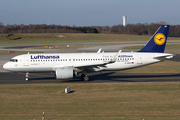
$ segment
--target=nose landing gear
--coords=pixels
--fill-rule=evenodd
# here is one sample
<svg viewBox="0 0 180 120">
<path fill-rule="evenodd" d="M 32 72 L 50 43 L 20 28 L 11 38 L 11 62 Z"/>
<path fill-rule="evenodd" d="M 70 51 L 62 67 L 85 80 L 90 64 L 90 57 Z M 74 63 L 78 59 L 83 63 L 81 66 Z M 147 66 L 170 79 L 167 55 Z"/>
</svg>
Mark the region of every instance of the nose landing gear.
<svg viewBox="0 0 180 120">
<path fill-rule="evenodd" d="M 26 72 L 26 76 L 25 80 L 28 81 L 29 79 L 29 72 Z"/>
</svg>

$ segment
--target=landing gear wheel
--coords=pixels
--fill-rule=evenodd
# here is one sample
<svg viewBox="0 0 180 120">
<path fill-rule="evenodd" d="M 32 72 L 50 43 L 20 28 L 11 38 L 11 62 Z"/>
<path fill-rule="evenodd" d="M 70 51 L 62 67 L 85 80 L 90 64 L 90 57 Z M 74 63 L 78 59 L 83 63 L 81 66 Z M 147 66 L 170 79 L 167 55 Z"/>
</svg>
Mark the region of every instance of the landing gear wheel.
<svg viewBox="0 0 180 120">
<path fill-rule="evenodd" d="M 88 76 L 84 76 L 83 80 L 87 82 L 88 80 L 89 82 L 89 77 Z"/>
<path fill-rule="evenodd" d="M 89 81 L 89 77 L 86 75 L 82 74 L 81 77 L 81 79 L 85 81 Z"/>
<path fill-rule="evenodd" d="M 25 80 L 28 81 L 30 79 L 26 78 Z"/>
<path fill-rule="evenodd" d="M 28 81 L 29 79 L 29 72 L 26 72 L 26 76 L 25 80 Z"/>
</svg>

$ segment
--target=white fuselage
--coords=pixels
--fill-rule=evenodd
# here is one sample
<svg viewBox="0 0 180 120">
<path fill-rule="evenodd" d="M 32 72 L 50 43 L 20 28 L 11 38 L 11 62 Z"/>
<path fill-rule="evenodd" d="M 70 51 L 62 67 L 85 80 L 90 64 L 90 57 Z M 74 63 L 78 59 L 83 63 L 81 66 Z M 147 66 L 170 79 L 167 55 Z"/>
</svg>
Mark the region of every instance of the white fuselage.
<svg viewBox="0 0 180 120">
<path fill-rule="evenodd" d="M 115 62 L 113 63 L 103 65 L 101 64 L 106 63 L 112 60 L 117 53 L 113 52 L 105 53 L 63 53 L 43 54 L 27 54 L 19 55 L 13 58 L 3 66 L 5 70 L 20 72 L 45 72 L 54 71 L 59 67 L 70 67 L 74 69 L 85 69 L 85 68 L 92 72 L 95 71 L 102 71 L 121 70 L 128 69 L 142 66 L 154 63 L 170 58 L 174 57 L 173 56 L 172 54 L 163 53 L 159 53 L 131 52 L 123 52 L 119 54 Z M 155 58 L 158 56 L 169 56 L 167 57 L 161 57 Z"/>
</svg>

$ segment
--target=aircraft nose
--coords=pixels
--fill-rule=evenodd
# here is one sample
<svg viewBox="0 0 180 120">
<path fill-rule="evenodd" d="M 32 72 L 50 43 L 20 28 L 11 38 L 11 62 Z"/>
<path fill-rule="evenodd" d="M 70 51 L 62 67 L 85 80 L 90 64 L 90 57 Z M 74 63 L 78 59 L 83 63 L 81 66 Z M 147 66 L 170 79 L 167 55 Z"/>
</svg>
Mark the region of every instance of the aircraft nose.
<svg viewBox="0 0 180 120">
<path fill-rule="evenodd" d="M 3 69 L 8 70 L 9 66 L 8 62 L 7 64 L 6 62 L 3 66 Z"/>
</svg>

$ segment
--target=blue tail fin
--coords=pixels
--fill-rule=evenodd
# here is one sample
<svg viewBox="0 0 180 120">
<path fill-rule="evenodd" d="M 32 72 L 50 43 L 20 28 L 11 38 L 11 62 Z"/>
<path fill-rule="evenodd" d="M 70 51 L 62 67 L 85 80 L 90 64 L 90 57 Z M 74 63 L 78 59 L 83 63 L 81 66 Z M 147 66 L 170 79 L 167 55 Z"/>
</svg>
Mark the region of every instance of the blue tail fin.
<svg viewBox="0 0 180 120">
<path fill-rule="evenodd" d="M 168 34 L 170 25 L 162 25 L 155 33 L 146 45 L 139 51 L 137 52 L 153 52 L 164 53 L 164 51 L 166 44 Z"/>
</svg>

